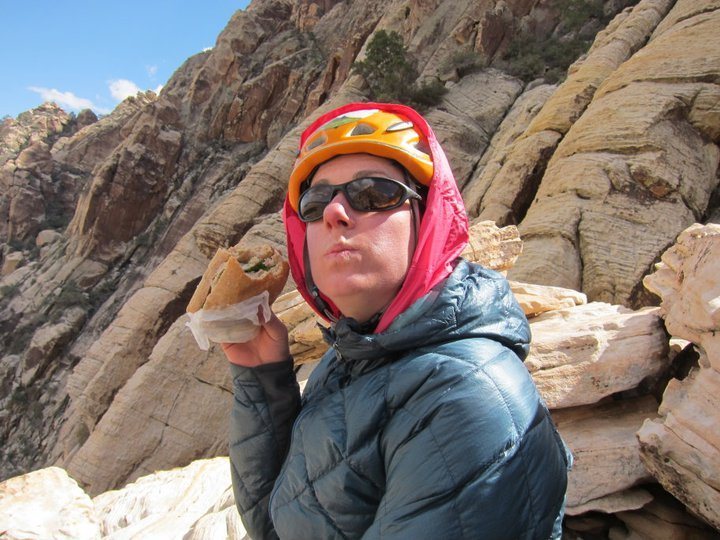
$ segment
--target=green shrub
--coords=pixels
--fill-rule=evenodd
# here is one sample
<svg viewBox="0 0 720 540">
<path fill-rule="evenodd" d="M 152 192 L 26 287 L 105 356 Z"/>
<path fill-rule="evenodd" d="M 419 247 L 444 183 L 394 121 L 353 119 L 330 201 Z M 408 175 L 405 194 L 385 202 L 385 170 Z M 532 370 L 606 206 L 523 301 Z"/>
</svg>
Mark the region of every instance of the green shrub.
<svg viewBox="0 0 720 540">
<path fill-rule="evenodd" d="M 394 31 L 388 32 L 382 29 L 373 35 L 368 44 L 365 60 L 354 63 L 353 69 L 363 77 L 368 85 L 373 98 L 383 101 L 394 101 L 406 97 L 407 90 L 413 86 L 417 74 L 412 64 L 407 60 L 407 51 L 399 34 Z"/>
<path fill-rule="evenodd" d="M 435 79 L 428 83 L 424 83 L 419 86 L 414 87 L 410 99 L 411 103 L 421 109 L 431 107 L 439 103 L 447 90 L 442 82 L 437 79 Z"/>
<path fill-rule="evenodd" d="M 22 386 L 17 386 L 13 391 L 10 396 L 10 402 L 15 405 L 22 406 L 26 405 L 28 402 L 28 396 L 26 388 Z"/>
<path fill-rule="evenodd" d="M 589 20 L 597 20 L 607 24 L 603 11 L 603 4 L 601 0 L 556 0 L 555 6 L 561 14 L 560 25 L 567 34 L 563 40 L 553 36 L 542 38 L 527 34 L 516 35 L 502 57 L 495 65 L 526 82 L 542 77 L 548 82 L 554 83 L 564 78 L 569 66 L 590 47 L 593 39 L 584 39 L 578 32 Z"/>
<path fill-rule="evenodd" d="M 61 207 L 53 205 L 49 205 L 46 207 L 45 218 L 41 228 L 60 230 L 64 229 L 68 224 L 72 216 L 68 213 L 64 211 Z"/>
<path fill-rule="evenodd" d="M 410 104 L 420 108 L 435 105 L 439 102 L 446 90 L 438 80 L 417 86 L 416 81 L 418 74 L 408 55 L 407 50 L 400 35 L 394 31 L 380 30 L 373 35 L 368 44 L 365 60 L 355 62 L 352 69 L 364 78 L 369 88 L 372 99 L 384 102 L 398 102 Z"/>
<path fill-rule="evenodd" d="M 89 291 L 89 301 L 91 305 L 96 307 L 101 305 L 115 290 L 115 285 L 109 281 L 105 281 L 100 284 L 96 285 L 93 289 Z"/>
<path fill-rule="evenodd" d="M 55 298 L 54 307 L 63 309 L 68 307 L 72 307 L 78 305 L 84 305 L 89 304 L 88 296 L 86 294 L 74 281 L 69 281 L 62 287 L 60 294 Z"/>
<path fill-rule="evenodd" d="M 459 76 L 463 77 L 472 73 L 479 71 L 487 66 L 488 62 L 486 57 L 472 50 L 464 50 L 454 53 L 450 60 L 451 67 L 456 70 Z"/>
<path fill-rule="evenodd" d="M 55 299 L 53 304 L 49 312 L 49 320 L 54 322 L 60 319 L 63 312 L 69 308 L 75 307 L 79 307 L 88 311 L 94 309 L 90 300 L 89 295 L 78 286 L 75 281 L 69 281 L 62 287 L 61 291 Z"/>
<path fill-rule="evenodd" d="M 0 300 L 8 300 L 12 298 L 18 294 L 20 290 L 20 285 L 18 283 L 11 285 L 5 285 L 0 287 Z"/>
<path fill-rule="evenodd" d="M 556 4 L 557 8 L 562 15 L 562 21 L 568 30 L 578 30 L 590 19 L 604 20 L 603 4 L 603 0 L 556 0 Z"/>
<path fill-rule="evenodd" d="M 21 252 L 26 250 L 28 246 L 27 243 L 17 238 L 13 238 L 8 241 L 8 246 L 14 251 L 19 251 Z"/>
<path fill-rule="evenodd" d="M 3 345 L 7 348 L 7 354 L 11 355 L 23 353 L 28 346 L 34 334 L 35 328 L 31 325 L 26 325 L 15 329 L 15 331 L 5 337 Z"/>
</svg>

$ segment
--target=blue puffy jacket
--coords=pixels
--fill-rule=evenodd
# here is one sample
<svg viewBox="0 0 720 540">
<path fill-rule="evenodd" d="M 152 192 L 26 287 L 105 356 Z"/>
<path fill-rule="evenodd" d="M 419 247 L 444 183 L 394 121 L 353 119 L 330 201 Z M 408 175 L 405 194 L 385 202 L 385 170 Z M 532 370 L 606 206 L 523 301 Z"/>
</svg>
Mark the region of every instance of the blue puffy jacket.
<svg viewBox="0 0 720 540">
<path fill-rule="evenodd" d="M 230 446 L 236 502 L 247 529 L 255 540 L 265 538 L 522 539 L 559 537 L 570 458 L 522 361 L 527 354 L 530 335 L 528 323 L 502 275 L 461 260 L 448 279 L 402 314 L 381 334 L 360 334 L 343 318 L 326 335 L 332 346 L 312 374 L 301 401 L 290 361 L 251 369 L 233 366 L 235 395 Z"/>
</svg>

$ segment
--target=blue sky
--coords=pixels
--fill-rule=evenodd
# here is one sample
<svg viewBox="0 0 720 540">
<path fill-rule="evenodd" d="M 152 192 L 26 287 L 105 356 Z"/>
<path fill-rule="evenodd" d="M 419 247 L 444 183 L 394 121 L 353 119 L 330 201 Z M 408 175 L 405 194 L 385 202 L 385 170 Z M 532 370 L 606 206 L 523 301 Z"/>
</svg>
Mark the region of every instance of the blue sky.
<svg viewBox="0 0 720 540">
<path fill-rule="evenodd" d="M 249 0 L 172 1 L 168 0 L 0 0 L 0 112 L 0 117 L 13 116 L 51 100 L 69 112 L 77 112 L 83 108 L 92 108 L 97 114 L 107 114 L 124 98 L 140 90 L 159 89 L 188 57 L 214 45 L 217 37 L 237 10 L 246 8 Z"/>
</svg>

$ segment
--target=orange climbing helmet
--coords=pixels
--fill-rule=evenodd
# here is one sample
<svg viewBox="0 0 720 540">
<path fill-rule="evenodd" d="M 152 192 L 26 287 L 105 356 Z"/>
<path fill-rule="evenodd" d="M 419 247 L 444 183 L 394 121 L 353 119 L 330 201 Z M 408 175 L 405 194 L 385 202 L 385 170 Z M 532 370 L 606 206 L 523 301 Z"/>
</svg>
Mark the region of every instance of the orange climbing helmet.
<svg viewBox="0 0 720 540">
<path fill-rule="evenodd" d="M 293 209 L 297 211 L 302 185 L 318 166 L 336 156 L 342 154 L 365 153 L 397 161 L 408 171 L 417 182 L 426 186 L 430 184 L 434 168 L 427 140 L 411 121 L 397 113 L 372 108 L 344 112 L 327 121 L 304 138 L 298 156 L 290 176 L 288 190 L 288 200 Z"/>
</svg>

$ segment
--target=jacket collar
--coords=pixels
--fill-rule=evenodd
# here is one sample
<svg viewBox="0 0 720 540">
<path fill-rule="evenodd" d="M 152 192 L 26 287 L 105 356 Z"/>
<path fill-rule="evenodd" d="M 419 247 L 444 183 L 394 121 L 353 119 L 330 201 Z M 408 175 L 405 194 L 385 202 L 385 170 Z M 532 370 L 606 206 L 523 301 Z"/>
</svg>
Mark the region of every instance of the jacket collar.
<svg viewBox="0 0 720 540">
<path fill-rule="evenodd" d="M 351 364 L 353 373 L 366 371 L 408 352 L 415 352 L 424 347 L 437 345 L 466 338 L 480 337 L 497 341 L 512 350 L 523 360 L 528 354 L 530 338 L 530 330 L 525 315 L 515 299 L 505 278 L 498 273 L 460 259 L 453 273 L 443 282 L 417 301 L 399 317 L 382 333 L 365 333 L 355 319 L 342 318 L 329 328 L 323 328 L 324 338 L 335 351 L 337 359 L 343 363 Z"/>
</svg>

